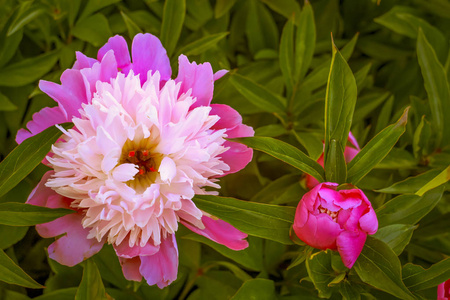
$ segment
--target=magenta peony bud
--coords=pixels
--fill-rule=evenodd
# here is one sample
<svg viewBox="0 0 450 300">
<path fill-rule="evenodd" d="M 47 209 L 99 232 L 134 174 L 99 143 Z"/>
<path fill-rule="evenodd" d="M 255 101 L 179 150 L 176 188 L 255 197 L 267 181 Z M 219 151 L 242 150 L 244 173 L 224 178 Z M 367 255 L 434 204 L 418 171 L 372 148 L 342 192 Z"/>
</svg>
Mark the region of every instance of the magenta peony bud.
<svg viewBox="0 0 450 300">
<path fill-rule="evenodd" d="M 313 247 L 324 250 L 326 249 L 337 250 L 341 256 L 343 262 L 346 267 L 351 268 L 357 259 L 362 250 L 368 234 L 375 234 L 378 228 L 378 221 L 370 202 L 361 190 L 357 189 L 343 190 L 336 191 L 337 183 L 324 182 L 319 184 L 304 195 L 297 206 L 293 228 L 297 236 L 304 242 Z"/>
<path fill-rule="evenodd" d="M 438 285 L 437 292 L 437 300 L 449 300 L 450 298 L 450 279 Z"/>
</svg>

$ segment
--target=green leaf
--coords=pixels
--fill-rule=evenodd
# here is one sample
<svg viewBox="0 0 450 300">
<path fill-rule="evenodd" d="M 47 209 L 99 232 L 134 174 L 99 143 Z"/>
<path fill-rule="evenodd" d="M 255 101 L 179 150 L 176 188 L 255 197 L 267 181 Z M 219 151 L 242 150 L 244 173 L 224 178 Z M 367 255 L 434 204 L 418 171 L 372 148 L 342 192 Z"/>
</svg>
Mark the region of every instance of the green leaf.
<svg viewBox="0 0 450 300">
<path fill-rule="evenodd" d="M 217 0 L 216 3 L 214 10 L 216 20 L 220 18 L 228 12 L 233 6 L 236 2 L 236 0 Z"/>
<path fill-rule="evenodd" d="M 257 279 L 246 280 L 243 284 L 233 297 L 230 299 L 235 300 L 271 300 L 276 298 L 275 289 L 275 285 L 273 281 L 268 279 L 256 278 Z"/>
<path fill-rule="evenodd" d="M 388 98 L 391 92 L 371 92 L 359 97 L 355 107 L 355 111 L 353 119 L 353 124 L 363 120 Z"/>
<path fill-rule="evenodd" d="M 311 5 L 310 5 L 309 1 L 305 1 L 305 4 L 299 16 L 299 20 L 297 30 L 295 44 L 295 62 L 294 81 L 297 82 L 301 81 L 304 77 L 309 68 L 314 54 L 314 50 L 316 41 L 316 30 L 313 10 Z M 284 2 L 282 1 L 276 1 L 279 2 Z"/>
<path fill-rule="evenodd" d="M 94 260 L 100 272 L 102 279 L 109 282 L 122 289 L 126 289 L 126 288 L 129 283 L 124 277 L 121 266 L 118 259 L 117 255 L 115 251 L 111 245 L 105 245 L 100 252 L 93 257 Z"/>
<path fill-rule="evenodd" d="M 75 300 L 96 299 L 103 300 L 107 300 L 106 292 L 98 269 L 95 263 L 92 259 L 87 259 L 84 264 L 84 268 L 82 280 L 75 296 Z"/>
<path fill-rule="evenodd" d="M 447 258 L 433 265 L 429 268 L 425 269 L 420 266 L 412 264 L 406 264 L 403 268 L 403 280 L 405 284 L 410 290 L 414 291 L 418 291 L 434 287 L 450 278 L 450 258 Z"/>
<path fill-rule="evenodd" d="M 292 93 L 294 82 L 293 74 L 295 65 L 294 64 L 294 41 L 293 37 L 294 33 L 294 24 L 292 16 L 286 23 L 282 32 L 280 44 L 279 55 L 279 59 L 280 67 L 285 81 L 288 98 Z"/>
<path fill-rule="evenodd" d="M 12 35 L 21 29 L 36 18 L 45 13 L 47 11 L 43 7 L 35 6 L 31 5 L 33 1 L 26 1 L 21 3 L 18 9 L 17 15 L 16 16 L 10 25 L 6 36 L 10 36 Z"/>
<path fill-rule="evenodd" d="M 320 298 L 328 298 L 332 295 L 332 290 L 329 285 L 336 277 L 335 272 L 332 267 L 332 255 L 331 251 L 321 251 L 310 256 L 306 261 L 306 267 L 310 278 L 314 284 L 315 288 L 318 290 Z"/>
<path fill-rule="evenodd" d="M 174 51 L 181 33 L 182 28 L 186 13 L 186 0 L 167 0 L 164 5 L 164 9 L 161 28 L 161 34 L 160 39 L 163 46 L 165 47 L 169 57 L 171 56 Z"/>
<path fill-rule="evenodd" d="M 351 183 L 356 184 L 385 157 L 396 143 L 405 130 L 409 107 L 405 109 L 403 114 L 397 122 L 387 127 L 366 144 L 366 145 L 353 159 L 348 166 L 348 176 L 347 181 Z"/>
<path fill-rule="evenodd" d="M 46 223 L 58 218 L 74 212 L 73 210 L 58 208 L 55 209 L 51 208 L 43 207 L 27 204 L 10 202 L 8 203 L 0 203 L 0 224 L 11 226 L 32 226 L 37 224 Z"/>
<path fill-rule="evenodd" d="M 249 243 L 249 247 L 245 249 L 237 251 L 232 250 L 227 247 L 217 243 L 207 238 L 197 234 L 189 234 L 182 237 L 184 239 L 188 239 L 194 241 L 200 242 L 210 247 L 219 253 L 241 265 L 250 270 L 257 271 L 262 271 L 263 265 L 261 249 L 256 248 L 254 243 Z"/>
<path fill-rule="evenodd" d="M 346 145 L 350 129 L 352 123 L 353 115 L 356 103 L 357 92 L 355 79 L 351 70 L 343 56 L 340 53 L 332 40 L 333 46 L 333 53 L 328 81 L 325 102 L 325 139 L 324 158 L 325 170 L 331 170 L 330 164 L 330 144 L 333 139 L 336 144 L 334 154 L 341 156 L 338 152 L 339 151 L 338 146 L 342 147 Z M 335 170 L 339 172 L 334 174 L 340 175 L 342 181 L 345 170 Z M 334 166 L 345 166 L 345 160 Z M 340 158 L 332 158 L 335 162 L 340 160 Z"/>
<path fill-rule="evenodd" d="M 325 173 L 327 182 L 333 182 L 337 183 L 342 184 L 346 182 L 347 174 L 347 168 L 345 159 L 344 155 L 344 151 L 340 143 L 334 139 L 332 139 L 330 145 L 328 155 L 327 154 L 328 159 L 325 165 Z"/>
<path fill-rule="evenodd" d="M 270 11 L 260 2 L 256 0 L 249 0 L 248 2 L 249 10 L 246 22 L 245 31 L 248 43 L 248 47 L 251 53 L 254 54 L 263 49 L 277 49 L 279 39 L 277 26 Z"/>
<path fill-rule="evenodd" d="M 291 145 L 279 140 L 267 137 L 248 137 L 235 139 L 232 140 L 246 145 L 256 150 L 264 152 L 312 176 L 321 182 L 324 182 L 324 170 L 318 163 L 310 158 L 297 148 Z"/>
<path fill-rule="evenodd" d="M 425 88 L 427 93 L 433 119 L 432 123 L 437 135 L 437 146 L 442 145 L 444 146 L 450 144 L 450 119 L 446 116 L 450 116 L 450 93 L 449 86 L 445 70 L 439 61 L 433 48 L 432 48 L 423 32 L 419 29 L 417 44 L 417 55 L 422 74 L 425 84 Z"/>
<path fill-rule="evenodd" d="M 389 187 L 382 189 L 376 191 L 382 193 L 397 194 L 407 194 L 407 193 L 411 194 L 415 193 L 427 183 L 431 180 L 441 172 L 441 170 L 431 170 L 426 172 L 425 172 L 413 177 L 409 177 L 402 181 L 395 183 Z"/>
<path fill-rule="evenodd" d="M 129 37 L 132 38 L 137 34 L 140 33 L 142 33 L 142 31 L 136 23 L 127 15 L 122 11 L 120 12 L 123 19 L 127 28 Z"/>
<path fill-rule="evenodd" d="M 393 106 L 394 102 L 394 95 L 391 95 L 389 98 L 382 107 L 377 120 L 375 130 L 374 132 L 378 133 L 379 132 L 387 126 L 388 126 L 391 116 Z"/>
<path fill-rule="evenodd" d="M 11 284 L 19 285 L 24 287 L 37 289 L 39 288 L 43 288 L 43 286 L 36 282 L 17 265 L 13 261 L 3 250 L 0 250 L 0 281 L 2 281 Z"/>
<path fill-rule="evenodd" d="M 4 66 L 13 56 L 16 52 L 19 45 L 22 40 L 23 34 L 23 30 L 20 30 L 16 32 L 10 36 L 6 36 L 6 28 L 1 32 L 0 37 L 0 68 Z"/>
<path fill-rule="evenodd" d="M 416 226 L 407 225 L 401 224 L 393 224 L 378 229 L 378 231 L 372 236 L 386 243 L 396 254 L 396 255 L 400 255 L 409 242 L 415 229 L 418 227 Z"/>
<path fill-rule="evenodd" d="M 62 134 L 60 130 L 53 126 L 34 136 L 27 139 L 18 146 L 0 163 L 0 197 L 5 194 L 14 187 L 36 167 L 50 150 L 51 146 Z M 67 128 L 70 125 L 64 124 Z"/>
<path fill-rule="evenodd" d="M 262 2 L 266 4 L 269 8 L 278 13 L 289 19 L 293 14 L 298 18 L 297 16 L 299 16 L 301 12 L 299 4 L 294 0 L 286 0 L 282 1 L 276 0 L 259 0 Z"/>
<path fill-rule="evenodd" d="M 354 268 L 362 281 L 376 288 L 391 294 L 401 299 L 409 299 L 414 300 L 415 298 L 402 282 L 401 265 L 397 256 L 389 246 L 383 242 L 368 235 L 365 245 L 354 266 Z"/>
<path fill-rule="evenodd" d="M 418 126 L 415 132 L 414 131 L 413 144 L 413 149 L 414 155 L 416 158 L 420 158 L 425 155 L 427 155 L 430 148 L 430 139 L 432 132 L 430 123 L 425 119 L 425 115 L 423 115 L 421 121 Z"/>
<path fill-rule="evenodd" d="M 1 93 L 0 94 L 0 111 L 9 111 L 16 110 L 17 108 L 17 106 L 12 103 L 6 96 Z"/>
<path fill-rule="evenodd" d="M 285 108 L 286 100 L 280 96 L 272 92 L 266 88 L 254 82 L 250 79 L 244 76 L 234 73 L 229 78 L 229 82 L 235 87 L 237 91 L 250 101 L 254 105 L 263 110 L 270 113 L 275 113 L 282 116 L 285 115 Z"/>
<path fill-rule="evenodd" d="M 107 18 L 102 14 L 98 13 L 78 21 L 75 26 L 72 30 L 73 35 L 78 38 L 91 44 L 96 47 L 99 47 L 103 45 L 107 42 L 108 38 L 112 36 L 112 34 Z"/>
<path fill-rule="evenodd" d="M 23 239 L 28 230 L 28 227 L 20 227 L 12 226 L 0 225 L 0 236 L 2 237 L 0 240 L 0 249 L 6 249 L 17 243 L 19 241 Z"/>
<path fill-rule="evenodd" d="M 419 190 L 416 193 L 416 195 L 421 196 L 423 195 L 430 190 L 435 188 L 445 183 L 450 180 L 450 166 L 449 166 L 426 184 Z"/>
<path fill-rule="evenodd" d="M 264 203 L 269 203 L 275 201 L 280 195 L 280 191 L 284 191 L 293 184 L 298 183 L 300 179 L 300 175 L 296 174 L 287 174 L 275 180 L 268 184 L 251 198 L 251 201 L 255 202 Z"/>
<path fill-rule="evenodd" d="M 61 289 L 47 293 L 43 295 L 33 298 L 35 300 L 73 300 L 76 294 L 77 288 L 64 288 L 66 289 Z"/>
<path fill-rule="evenodd" d="M 0 70 L 0 86 L 17 87 L 25 85 L 31 83 L 40 78 L 51 70 L 58 58 L 59 53 L 57 51 L 54 51 L 31 58 L 25 59 L 13 64 L 7 66 Z"/>
<path fill-rule="evenodd" d="M 86 2 L 86 5 L 79 19 L 80 20 L 84 18 L 89 16 L 95 12 L 103 8 L 118 2 L 121 0 L 90 0 Z"/>
<path fill-rule="evenodd" d="M 230 33 L 226 32 L 222 32 L 220 33 L 212 34 L 201 38 L 182 47 L 178 52 L 178 53 L 183 54 L 187 56 L 194 55 L 199 55 L 204 53 L 204 52 L 217 45 L 218 42 L 224 38 Z"/>
<path fill-rule="evenodd" d="M 273 240 L 285 244 L 292 244 L 289 235 L 289 231 L 294 219 L 295 211 L 294 207 L 270 205 L 239 200 L 238 199 L 208 195 L 196 195 L 193 199 L 197 207 L 231 224 L 240 230 L 250 235 Z"/>
<path fill-rule="evenodd" d="M 364 87 L 365 82 L 367 78 L 368 74 L 371 69 L 372 65 L 372 62 L 368 62 L 370 63 L 367 63 L 355 73 L 355 79 L 357 88 L 357 92 L 359 95 L 361 91 Z"/>
<path fill-rule="evenodd" d="M 414 195 L 401 195 L 394 198 L 376 210 L 379 224 L 380 227 L 392 224 L 415 224 L 419 221 L 433 209 L 442 197 L 444 186 L 441 186 L 429 191 L 422 196 Z"/>
<path fill-rule="evenodd" d="M 323 152 L 323 142 L 321 137 L 317 134 L 307 132 L 291 131 L 291 132 L 299 143 L 307 150 L 308 154 L 309 157 L 316 161 L 317 161 L 322 154 Z"/>
</svg>

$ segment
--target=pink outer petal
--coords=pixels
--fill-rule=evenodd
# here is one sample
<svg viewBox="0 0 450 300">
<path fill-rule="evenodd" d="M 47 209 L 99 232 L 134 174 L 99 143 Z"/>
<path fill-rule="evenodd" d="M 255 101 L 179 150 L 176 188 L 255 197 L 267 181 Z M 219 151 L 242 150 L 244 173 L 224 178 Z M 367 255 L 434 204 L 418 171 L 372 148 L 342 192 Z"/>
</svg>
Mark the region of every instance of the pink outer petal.
<svg viewBox="0 0 450 300">
<path fill-rule="evenodd" d="M 194 232 L 201 235 L 206 237 L 233 250 L 242 250 L 248 247 L 248 243 L 245 239 L 248 235 L 240 231 L 234 227 L 230 224 L 222 220 L 215 220 L 207 216 L 203 216 L 202 221 L 206 229 L 200 229 L 186 222 L 182 221 L 180 222 Z"/>
<path fill-rule="evenodd" d="M 128 280 L 136 281 L 140 282 L 142 280 L 142 276 L 139 270 L 141 263 L 140 257 L 134 257 L 129 259 L 127 258 L 119 257 L 119 261 L 122 267 L 122 271 L 124 275 L 124 277 Z"/>
<path fill-rule="evenodd" d="M 86 68 L 90 68 L 94 65 L 93 64 L 97 62 L 97 60 L 86 56 L 82 53 L 77 51 L 76 54 L 76 60 L 73 66 L 73 69 L 80 70 Z"/>
<path fill-rule="evenodd" d="M 146 280 L 149 285 L 157 284 L 159 288 L 163 288 L 167 286 L 177 278 L 178 262 L 178 251 L 175 236 L 172 234 L 162 241 L 160 245 L 160 251 L 153 255 L 149 256 L 140 256 L 141 262 L 139 270 L 142 275 Z"/>
<path fill-rule="evenodd" d="M 348 140 L 359 152 L 360 148 L 356 139 L 351 132 L 349 132 L 348 139 Z"/>
<path fill-rule="evenodd" d="M 187 57 L 181 54 L 178 59 L 179 63 L 179 72 L 177 77 L 175 80 L 177 83 L 181 81 L 180 94 L 187 93 L 189 89 L 192 89 L 191 95 L 196 98 L 196 102 L 191 105 L 191 110 L 200 106 L 209 106 L 212 99 L 214 87 L 214 77 L 212 68 L 209 63 L 205 63 L 197 65 L 196 62 L 190 63 Z"/>
<path fill-rule="evenodd" d="M 305 183 L 307 188 L 311 190 L 312 189 L 317 185 L 319 184 L 319 181 L 311 175 L 307 174 L 306 177 L 306 181 Z M 323 168 L 324 166 L 324 157 L 323 152 L 317 161 L 317 163 L 319 163 Z"/>
<path fill-rule="evenodd" d="M 230 141 L 226 141 L 223 145 L 230 148 L 228 150 L 220 155 L 221 159 L 230 167 L 230 171 L 225 171 L 222 176 L 240 171 L 252 160 L 253 150 L 242 144 Z"/>
<path fill-rule="evenodd" d="M 307 221 L 303 227 L 297 227 L 295 221 L 293 228 L 298 237 L 304 242 L 313 247 L 324 250 L 327 249 L 336 250 L 336 239 L 342 231 L 339 225 L 332 220 L 328 215 L 324 214 L 315 215 L 309 214 Z"/>
<path fill-rule="evenodd" d="M 343 231 L 337 238 L 337 245 L 338 251 L 344 264 L 348 268 L 352 268 L 363 248 L 368 234 L 361 232 L 355 232 Z"/>
<path fill-rule="evenodd" d="M 127 237 L 120 245 L 113 245 L 117 255 L 120 257 L 127 258 L 132 258 L 138 256 L 145 256 L 152 255 L 158 252 L 160 247 L 154 245 L 149 242 L 143 247 L 136 245 L 132 247 L 129 246 L 129 241 Z"/>
<path fill-rule="evenodd" d="M 79 70 L 66 69 L 61 76 L 61 86 L 55 83 L 42 80 L 39 83 L 39 88 L 57 102 L 62 110 L 66 113 L 66 119 L 71 120 L 73 116 L 80 117 L 79 111 L 82 103 L 87 103 L 88 99 L 86 97 L 86 91 L 82 75 Z"/>
<path fill-rule="evenodd" d="M 60 124 L 68 121 L 65 116 L 60 107 L 45 107 L 40 111 L 32 115 L 32 120 L 27 123 L 27 127 L 29 131 L 22 129 L 19 130 L 16 136 L 16 141 L 19 145 L 25 140 L 30 137 L 35 135 L 56 124 Z"/>
<path fill-rule="evenodd" d="M 376 233 L 378 229 L 378 222 L 376 214 L 372 207 L 370 207 L 368 212 L 362 216 L 359 220 L 359 224 L 361 229 L 371 235 Z"/>
<path fill-rule="evenodd" d="M 89 229 L 83 228 L 81 224 L 83 216 L 78 214 L 71 214 L 58 219 L 60 221 L 58 226 L 63 226 L 66 235 L 63 236 L 50 245 L 48 249 L 49 257 L 57 261 L 61 264 L 68 266 L 73 266 L 90 257 L 100 251 L 103 246 L 104 241 L 99 242 L 95 239 L 86 239 L 89 233 Z"/>
<path fill-rule="evenodd" d="M 113 50 L 115 58 L 117 62 L 117 67 L 123 70 L 129 68 L 131 61 L 127 43 L 125 39 L 121 36 L 117 35 L 116 36 L 109 38 L 108 42 L 104 46 L 99 49 L 97 57 L 98 61 L 101 61 L 105 55 L 109 50 Z"/>
<path fill-rule="evenodd" d="M 344 153 L 345 161 L 348 163 L 358 154 L 360 150 L 352 148 L 347 146 L 348 147 L 345 147 Z"/>
<path fill-rule="evenodd" d="M 134 38 L 132 45 L 132 68 L 135 74 L 140 74 L 140 78 L 142 85 L 147 79 L 147 74 L 150 69 L 153 75 L 158 70 L 161 76 L 161 81 L 166 81 L 170 79 L 172 72 L 169 59 L 166 51 L 157 37 L 148 33 L 144 34 L 139 33 Z"/>
<path fill-rule="evenodd" d="M 218 80 L 219 79 L 224 76 L 224 75 L 228 73 L 228 70 L 227 70 L 224 69 L 220 70 L 215 73 L 214 73 L 213 77 L 214 81 Z"/>
</svg>

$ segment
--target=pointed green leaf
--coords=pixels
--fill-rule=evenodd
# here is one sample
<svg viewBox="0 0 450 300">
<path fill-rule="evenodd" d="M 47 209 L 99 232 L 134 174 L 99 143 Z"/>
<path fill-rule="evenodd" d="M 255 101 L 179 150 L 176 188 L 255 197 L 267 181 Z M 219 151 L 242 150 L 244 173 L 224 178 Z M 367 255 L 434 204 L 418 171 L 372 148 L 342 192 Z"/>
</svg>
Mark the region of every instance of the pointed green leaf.
<svg viewBox="0 0 450 300">
<path fill-rule="evenodd" d="M 437 147 L 442 143 L 443 146 L 450 144 L 450 120 L 448 117 L 450 114 L 450 93 L 449 86 L 445 70 L 439 61 L 433 48 L 432 48 L 422 30 L 419 31 L 417 42 L 417 55 L 422 74 L 424 80 L 433 119 L 432 122 L 437 135 Z"/>
<path fill-rule="evenodd" d="M 86 5 L 79 19 L 80 20 L 84 18 L 89 16 L 95 12 L 103 8 L 118 2 L 121 0 L 90 0 L 86 2 Z"/>
<path fill-rule="evenodd" d="M 403 114 L 397 122 L 387 127 L 366 144 L 366 145 L 353 159 L 348 166 L 348 177 L 347 181 L 350 183 L 356 184 L 385 157 L 396 143 L 405 130 L 409 107 L 405 109 Z"/>
<path fill-rule="evenodd" d="M 413 149 L 414 155 L 416 158 L 420 158 L 425 155 L 427 155 L 430 148 L 430 139 L 432 132 L 430 123 L 426 120 L 425 115 L 423 115 L 421 121 L 418 126 L 414 134 L 413 141 Z"/>
<path fill-rule="evenodd" d="M 263 49 L 278 49 L 279 35 L 278 29 L 272 14 L 270 12 L 260 1 L 254 0 L 247 0 L 249 12 L 247 13 L 245 31 L 247 37 L 248 47 L 250 51 L 253 55 Z"/>
<path fill-rule="evenodd" d="M 98 269 L 95 263 L 92 259 L 85 260 L 82 280 L 78 288 L 75 298 L 75 300 L 95 299 L 102 300 L 107 300 L 106 292 Z"/>
<path fill-rule="evenodd" d="M 409 299 L 414 300 L 415 298 L 402 282 L 401 265 L 397 256 L 389 246 L 383 242 L 368 235 L 365 245 L 354 266 L 354 268 L 362 281 L 376 288 L 391 294 L 401 299 Z"/>
<path fill-rule="evenodd" d="M 51 70 L 58 58 L 59 54 L 57 51 L 53 51 L 38 56 L 22 60 L 16 63 L 7 66 L 0 70 L 0 86 L 17 87 L 25 85 L 31 83 L 40 78 Z"/>
<path fill-rule="evenodd" d="M 450 180 L 450 166 L 449 166 L 426 184 L 418 191 L 415 193 L 419 196 L 423 195 L 430 190 L 435 188 L 445 183 Z"/>
<path fill-rule="evenodd" d="M 288 97 L 292 94 L 292 90 L 294 85 L 294 61 L 294 42 L 293 38 L 294 32 L 294 24 L 292 16 L 286 23 L 282 32 L 280 44 L 279 55 L 279 60 L 280 66 L 284 79 L 285 79 L 286 89 Z"/>
<path fill-rule="evenodd" d="M 142 31 L 136 23 L 127 15 L 122 11 L 120 12 L 123 19 L 127 28 L 129 37 L 132 38 L 137 34 L 140 33 L 142 33 Z"/>
<path fill-rule="evenodd" d="M 325 104 L 325 143 L 324 154 L 325 170 L 330 168 L 326 166 L 329 162 L 328 158 L 331 140 L 335 140 L 337 144 L 344 146 L 346 145 L 353 117 L 357 95 L 356 82 L 352 72 L 346 61 L 333 43 L 333 54 L 327 86 Z"/>
<path fill-rule="evenodd" d="M 301 10 L 299 4 L 294 0 L 285 0 L 281 1 L 277 0 L 259 0 L 266 4 L 269 8 L 287 18 L 290 18 L 294 13 L 296 17 L 300 15 Z"/>
<path fill-rule="evenodd" d="M 392 199 L 376 210 L 379 224 L 381 227 L 392 224 L 415 224 L 419 221 L 433 209 L 442 197 L 444 186 L 441 186 L 429 191 L 422 196 L 414 195 L 401 195 Z"/>
<path fill-rule="evenodd" d="M 238 229 L 250 235 L 273 240 L 285 244 L 292 244 L 289 235 L 289 231 L 294 219 L 295 211 L 295 207 L 281 206 L 257 203 L 225 197 L 221 197 L 209 195 L 196 195 L 193 200 L 197 207 L 231 224 Z"/>
<path fill-rule="evenodd" d="M 226 32 L 221 32 L 214 34 L 208 35 L 188 44 L 182 47 L 178 52 L 187 56 L 192 55 L 199 55 L 203 53 L 209 49 L 217 45 L 218 42 L 224 38 L 230 33 Z"/>
<path fill-rule="evenodd" d="M 36 282 L 18 266 L 8 256 L 3 250 L 0 250 L 0 281 L 2 281 L 11 284 L 19 285 L 24 287 L 37 289 L 39 288 L 43 288 L 43 286 Z"/>
<path fill-rule="evenodd" d="M 16 110 L 17 108 L 17 106 L 12 103 L 6 96 L 1 93 L 0 94 L 0 111 L 9 111 Z"/>
<path fill-rule="evenodd" d="M 381 189 L 376 191 L 381 193 L 398 194 L 414 194 L 428 182 L 431 180 L 441 172 L 441 170 L 432 170 L 425 172 L 413 177 L 409 177 L 404 180 L 397 182 L 386 188 Z"/>
<path fill-rule="evenodd" d="M 254 149 L 268 154 L 312 176 L 321 182 L 323 182 L 325 176 L 323 168 L 315 161 L 310 158 L 296 147 L 279 140 L 267 137 L 248 137 L 235 139 L 232 140 L 246 145 Z"/>
<path fill-rule="evenodd" d="M 170 57 L 174 51 L 178 41 L 181 32 L 185 17 L 186 11 L 186 0 L 167 0 L 164 5 L 164 9 L 162 22 L 161 29 L 161 35 L 160 39 L 162 44 L 165 48 L 169 57 Z"/>
<path fill-rule="evenodd" d="M 332 139 L 330 145 L 327 157 L 327 161 L 325 163 L 325 173 L 327 182 L 333 182 L 337 183 L 342 184 L 346 182 L 347 174 L 347 168 L 345 159 L 344 155 L 344 151 L 340 143 L 334 139 Z"/>
<path fill-rule="evenodd" d="M 11 226 L 31 226 L 52 221 L 55 219 L 74 212 L 73 210 L 59 208 L 55 209 L 20 203 L 0 203 L 0 224 Z"/>
<path fill-rule="evenodd" d="M 315 46 L 316 40 L 316 30 L 313 10 L 311 5 L 309 1 L 305 1 L 305 4 L 300 14 L 297 29 L 295 44 L 295 61 L 294 82 L 298 82 L 302 80 L 306 74 L 310 66 L 314 53 Z"/>
<path fill-rule="evenodd" d="M 319 293 L 319 297 L 324 298 L 329 298 L 332 294 L 332 289 L 328 286 L 336 277 L 335 272 L 332 267 L 332 254 L 329 250 L 316 253 L 312 255 L 306 259 L 306 267 L 310 278 L 314 284 Z"/>
<path fill-rule="evenodd" d="M 280 96 L 272 92 L 266 88 L 254 82 L 250 79 L 244 76 L 235 73 L 230 76 L 229 81 L 237 90 L 240 93 L 251 102 L 251 103 L 265 111 L 271 113 L 276 113 L 280 115 L 285 115 L 285 106 L 286 100 Z"/>
<path fill-rule="evenodd" d="M 406 264 L 403 268 L 403 280 L 405 284 L 410 290 L 414 291 L 418 291 L 434 287 L 450 278 L 450 258 L 447 258 L 433 265 L 429 268 L 425 269 L 420 266 L 412 264 Z"/>
<path fill-rule="evenodd" d="M 46 12 L 45 8 L 37 5 L 36 6 L 32 6 L 33 1 L 25 1 L 20 4 L 16 15 L 14 19 L 10 25 L 6 36 L 11 36 L 33 20 Z"/>
<path fill-rule="evenodd" d="M 216 20 L 217 19 L 221 17 L 227 13 L 233 6 L 237 0 L 217 0 L 216 3 L 214 10 Z"/>
<path fill-rule="evenodd" d="M 60 130 L 53 126 L 26 140 L 14 149 L 0 164 L 0 197 L 5 194 L 14 187 L 36 167 L 50 150 L 51 146 L 62 134 Z M 72 126 L 67 124 L 66 123 L 64 127 Z"/>
<path fill-rule="evenodd" d="M 82 40 L 88 42 L 94 46 L 99 47 L 103 45 L 107 42 L 108 38 L 112 36 L 111 30 L 109 26 L 108 20 L 102 13 L 98 13 L 78 21 L 72 31 L 73 35 Z"/>
</svg>

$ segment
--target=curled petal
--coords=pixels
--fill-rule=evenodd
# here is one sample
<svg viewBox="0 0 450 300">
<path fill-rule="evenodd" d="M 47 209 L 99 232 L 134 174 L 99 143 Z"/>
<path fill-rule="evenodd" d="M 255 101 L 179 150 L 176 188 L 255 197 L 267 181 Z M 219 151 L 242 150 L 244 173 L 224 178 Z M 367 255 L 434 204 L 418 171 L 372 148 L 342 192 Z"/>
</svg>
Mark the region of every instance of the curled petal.
<svg viewBox="0 0 450 300">
<path fill-rule="evenodd" d="M 122 267 L 122 271 L 124 275 L 124 277 L 128 280 L 136 281 L 140 282 L 142 280 L 142 276 L 139 270 L 141 263 L 140 257 L 139 256 L 131 258 L 124 258 L 119 256 L 119 261 Z"/>
<path fill-rule="evenodd" d="M 79 111 L 82 103 L 87 103 L 86 90 L 82 75 L 79 70 L 69 69 L 64 71 L 61 77 L 61 85 L 51 82 L 43 80 L 39 81 L 39 88 L 57 102 L 62 110 L 65 114 L 67 120 L 71 120 L 73 116 L 80 117 Z"/>
<path fill-rule="evenodd" d="M 143 247 L 136 245 L 132 247 L 129 246 L 129 242 L 126 238 L 123 242 L 118 245 L 113 245 L 117 255 L 120 257 L 129 259 L 138 256 L 144 256 L 153 255 L 158 252 L 160 247 L 154 245 L 149 242 Z"/>
<path fill-rule="evenodd" d="M 324 214 L 317 215 L 317 216 L 310 214 L 307 221 L 303 227 L 297 227 L 294 222 L 293 228 L 298 237 L 303 241 L 309 245 L 316 248 L 324 250 L 327 249 L 336 250 L 336 238 L 342 231 L 339 225 L 332 220 L 328 215 Z"/>
<path fill-rule="evenodd" d="M 147 73 L 151 70 L 153 75 L 157 71 L 159 71 L 162 81 L 166 81 L 170 79 L 172 72 L 169 59 L 166 51 L 157 37 L 148 33 L 144 34 L 139 33 L 134 38 L 132 45 L 132 59 L 133 61 L 132 68 L 135 74 L 140 74 L 141 84 L 147 81 Z"/>
<path fill-rule="evenodd" d="M 76 60 L 73 66 L 73 69 L 80 70 L 86 68 L 91 68 L 94 64 L 94 63 L 98 62 L 97 60 L 92 58 L 88 57 L 82 53 L 77 51 L 76 54 Z"/>
<path fill-rule="evenodd" d="M 22 129 L 19 130 L 16 137 L 16 142 L 19 144 L 28 138 L 35 135 L 56 124 L 60 124 L 68 121 L 65 115 L 62 110 L 58 107 L 45 107 L 40 111 L 33 114 L 32 120 L 27 123 L 27 127 L 29 131 Z"/>
<path fill-rule="evenodd" d="M 99 49 L 97 57 L 98 61 L 101 61 L 105 55 L 109 50 L 113 50 L 115 58 L 117 62 L 117 67 L 123 71 L 129 69 L 131 63 L 130 56 L 127 43 L 122 36 L 116 35 L 116 36 L 109 38 L 107 43 Z M 127 71 L 123 73 L 128 73 Z"/>
<path fill-rule="evenodd" d="M 358 150 L 359 153 L 360 148 L 358 143 L 356 139 L 352 133 L 350 132 L 349 131 L 348 140 L 354 147 L 354 148 Z"/>
<path fill-rule="evenodd" d="M 227 70 L 224 69 L 220 70 L 215 73 L 214 73 L 213 77 L 214 81 L 218 80 L 219 79 L 224 76 L 224 75 L 228 73 L 228 70 Z"/>
<path fill-rule="evenodd" d="M 223 176 L 240 171 L 252 160 L 253 150 L 242 144 L 234 142 L 228 141 L 224 143 L 224 147 L 230 147 L 227 151 L 221 154 L 222 161 L 226 163 L 230 168 L 230 170 L 224 172 Z"/>
<path fill-rule="evenodd" d="M 53 234 L 62 228 L 66 234 L 51 244 L 48 248 L 49 257 L 66 266 L 73 266 L 79 263 L 97 253 L 103 247 L 104 241 L 99 242 L 95 239 L 88 239 L 89 229 L 83 228 L 81 224 L 83 216 L 78 214 L 73 214 L 71 215 L 67 215 L 61 218 L 57 219 L 60 222 L 52 224 L 56 227 L 59 226 L 59 228 L 54 228 Z"/>
<path fill-rule="evenodd" d="M 252 127 L 242 124 L 242 118 L 240 114 L 235 110 L 228 105 L 218 104 L 211 104 L 211 110 L 210 115 L 218 115 L 220 118 L 214 125 L 212 128 L 218 130 L 223 129 L 227 129 L 226 133 L 228 138 L 247 137 L 254 136 L 254 131 Z"/>
<path fill-rule="evenodd" d="M 363 248 L 368 234 L 362 232 L 356 231 L 358 232 L 343 231 L 337 238 L 336 242 L 338 251 L 341 257 L 344 264 L 347 268 L 352 268 Z"/>
<path fill-rule="evenodd" d="M 173 233 L 161 242 L 160 249 L 156 254 L 149 256 L 140 256 L 141 264 L 139 269 L 141 274 L 146 280 L 149 285 L 157 284 L 159 288 L 164 288 L 177 278 L 178 262 L 178 251 L 174 233 Z"/>
<path fill-rule="evenodd" d="M 186 222 L 181 221 L 183 225 L 184 225 L 191 230 L 196 233 L 206 237 L 211 240 L 220 244 L 224 245 L 229 248 L 233 250 L 242 250 L 248 247 L 248 243 L 245 239 L 248 235 L 240 231 L 234 227 L 230 224 L 222 220 L 215 220 L 207 216 L 203 216 L 202 219 L 205 229 L 200 229 Z"/>
<path fill-rule="evenodd" d="M 196 102 L 191 105 L 191 109 L 201 106 L 209 106 L 213 95 L 214 85 L 214 78 L 212 68 L 209 63 L 205 63 L 197 65 L 195 62 L 191 63 L 185 55 L 180 55 L 178 60 L 179 62 L 179 72 L 177 77 L 175 80 L 177 83 L 181 81 L 180 94 L 187 93 L 191 88 L 191 95 L 197 98 Z"/>
</svg>

